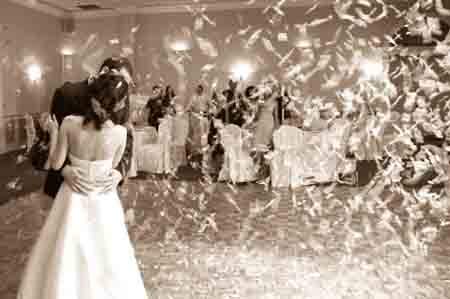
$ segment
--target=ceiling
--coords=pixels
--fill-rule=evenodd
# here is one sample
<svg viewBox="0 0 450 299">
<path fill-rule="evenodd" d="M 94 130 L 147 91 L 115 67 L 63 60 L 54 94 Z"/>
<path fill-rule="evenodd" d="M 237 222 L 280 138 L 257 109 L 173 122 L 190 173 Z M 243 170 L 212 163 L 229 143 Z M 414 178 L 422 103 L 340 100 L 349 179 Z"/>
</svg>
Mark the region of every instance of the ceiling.
<svg viewBox="0 0 450 299">
<path fill-rule="evenodd" d="M 148 7 L 172 6 L 201 4 L 208 5 L 215 5 L 219 4 L 226 5 L 233 5 L 238 4 L 250 6 L 274 4 L 278 2 L 284 2 L 285 5 L 294 4 L 310 4 L 312 5 L 321 1 L 313 0 L 287 0 L 283 1 L 277 0 L 34 0 L 36 1 L 69 11 L 75 11 L 80 10 L 79 5 L 97 5 L 103 9 L 116 9 L 134 7 L 142 8 Z"/>
<path fill-rule="evenodd" d="M 195 2 L 191 0 L 124 0 L 37 0 L 43 3 L 46 3 L 52 6 L 71 11 L 75 11 L 82 10 L 77 6 L 82 5 L 98 5 L 102 9 L 118 9 L 132 7 L 166 6 L 185 4 L 191 4 Z M 230 1 L 210 0 L 205 0 L 200 3 L 209 3 L 226 2 Z M 240 2 L 246 2 L 249 0 L 240 0 Z"/>
<path fill-rule="evenodd" d="M 283 7 L 292 6 L 312 6 L 318 4 L 326 5 L 334 3 L 334 0 L 10 0 L 10 1 L 53 14 L 53 15 L 81 17 L 97 17 L 125 13 L 152 13 L 175 12 L 187 12 L 186 6 L 197 7 L 205 6 L 209 10 L 219 10 L 240 9 L 252 7 L 266 7 L 270 5 L 275 5 L 279 2 L 283 2 Z M 80 5 L 97 6 L 92 9 L 83 9 L 79 7 Z"/>
</svg>

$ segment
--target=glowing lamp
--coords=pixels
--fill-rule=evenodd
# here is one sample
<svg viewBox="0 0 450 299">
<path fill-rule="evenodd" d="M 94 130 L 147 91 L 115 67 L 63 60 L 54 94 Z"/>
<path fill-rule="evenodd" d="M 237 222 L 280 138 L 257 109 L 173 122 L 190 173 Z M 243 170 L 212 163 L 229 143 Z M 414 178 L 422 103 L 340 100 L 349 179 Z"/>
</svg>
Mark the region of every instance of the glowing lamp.
<svg viewBox="0 0 450 299">
<path fill-rule="evenodd" d="M 188 41 L 184 40 L 177 40 L 172 43 L 172 50 L 179 52 L 183 51 L 187 51 L 191 49 L 190 44 Z"/>
<path fill-rule="evenodd" d="M 66 46 L 68 47 L 63 47 L 61 50 L 61 54 L 65 56 L 70 56 L 74 54 L 74 52 L 73 48 Z"/>
<path fill-rule="evenodd" d="M 29 79 L 34 82 L 35 81 L 39 81 L 42 77 L 42 71 L 40 66 L 36 64 L 33 64 L 29 66 L 26 71 L 27 74 Z"/>
<path fill-rule="evenodd" d="M 250 64 L 246 63 L 236 63 L 236 64 L 232 66 L 231 70 L 232 76 L 235 79 L 246 80 L 250 77 L 253 72 L 253 70 Z"/>
<path fill-rule="evenodd" d="M 381 60 L 374 60 L 366 59 L 361 62 L 361 69 L 364 79 L 375 79 L 380 78 L 383 76 L 384 72 L 384 66 Z"/>
</svg>

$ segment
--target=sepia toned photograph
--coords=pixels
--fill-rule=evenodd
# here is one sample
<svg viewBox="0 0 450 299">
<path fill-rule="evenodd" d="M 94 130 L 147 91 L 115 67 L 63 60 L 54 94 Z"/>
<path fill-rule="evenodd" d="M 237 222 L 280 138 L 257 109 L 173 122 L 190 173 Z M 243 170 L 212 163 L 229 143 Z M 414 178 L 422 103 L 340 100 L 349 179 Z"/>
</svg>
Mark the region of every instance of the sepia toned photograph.
<svg viewBox="0 0 450 299">
<path fill-rule="evenodd" d="M 450 0 L 0 0 L 0 280 L 0 299 L 450 299 Z"/>
</svg>

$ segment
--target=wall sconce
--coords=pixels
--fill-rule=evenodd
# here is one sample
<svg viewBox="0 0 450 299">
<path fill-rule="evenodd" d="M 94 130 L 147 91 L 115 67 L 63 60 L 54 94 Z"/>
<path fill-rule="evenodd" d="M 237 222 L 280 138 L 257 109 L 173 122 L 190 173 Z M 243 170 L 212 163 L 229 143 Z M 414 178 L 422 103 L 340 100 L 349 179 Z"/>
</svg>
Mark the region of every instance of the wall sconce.
<svg viewBox="0 0 450 299">
<path fill-rule="evenodd" d="M 75 53 L 76 46 L 75 45 L 73 39 L 71 35 L 67 35 L 64 39 L 62 46 L 60 49 L 60 52 L 62 56 L 63 78 L 64 76 L 64 71 L 67 70 L 72 70 L 73 66 L 73 56 Z"/>
<path fill-rule="evenodd" d="M 70 45 L 66 45 L 62 47 L 60 52 L 62 55 L 69 56 L 73 55 L 75 52 L 74 47 Z"/>
<path fill-rule="evenodd" d="M 33 65 L 28 66 L 26 70 L 27 75 L 30 81 L 34 82 L 38 81 L 42 79 L 42 70 L 40 66 L 36 64 L 31 64 Z"/>
<path fill-rule="evenodd" d="M 72 70 L 73 66 L 73 56 L 71 55 L 63 55 L 63 66 L 65 70 Z"/>
</svg>

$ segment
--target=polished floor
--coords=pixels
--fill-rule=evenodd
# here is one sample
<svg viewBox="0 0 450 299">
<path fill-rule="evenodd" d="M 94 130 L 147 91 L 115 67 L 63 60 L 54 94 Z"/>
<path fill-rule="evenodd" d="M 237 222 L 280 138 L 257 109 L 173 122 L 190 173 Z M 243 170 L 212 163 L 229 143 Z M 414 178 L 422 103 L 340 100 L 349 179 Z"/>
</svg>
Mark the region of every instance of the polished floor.
<svg viewBox="0 0 450 299">
<path fill-rule="evenodd" d="M 402 200 L 388 192 L 357 197 L 363 190 L 351 187 L 332 185 L 302 188 L 292 192 L 288 190 L 269 190 L 265 184 L 230 185 L 198 180 L 194 173 L 179 179 L 145 176 L 129 181 L 120 191 L 130 230 L 150 298 L 343 298 L 419 298 L 442 299 L 450 297 L 450 219 L 441 206 L 431 208 Z M 0 299 L 14 299 L 24 262 L 52 204 L 37 190 L 10 200 L 0 207 L 0 273 L 3 281 L 0 285 Z"/>
<path fill-rule="evenodd" d="M 0 205 L 1 205 L 9 201 L 25 195 L 37 190 L 44 184 L 44 173 L 35 170 L 31 167 L 30 162 L 27 158 L 24 150 L 20 150 L 0 155 Z"/>
</svg>

